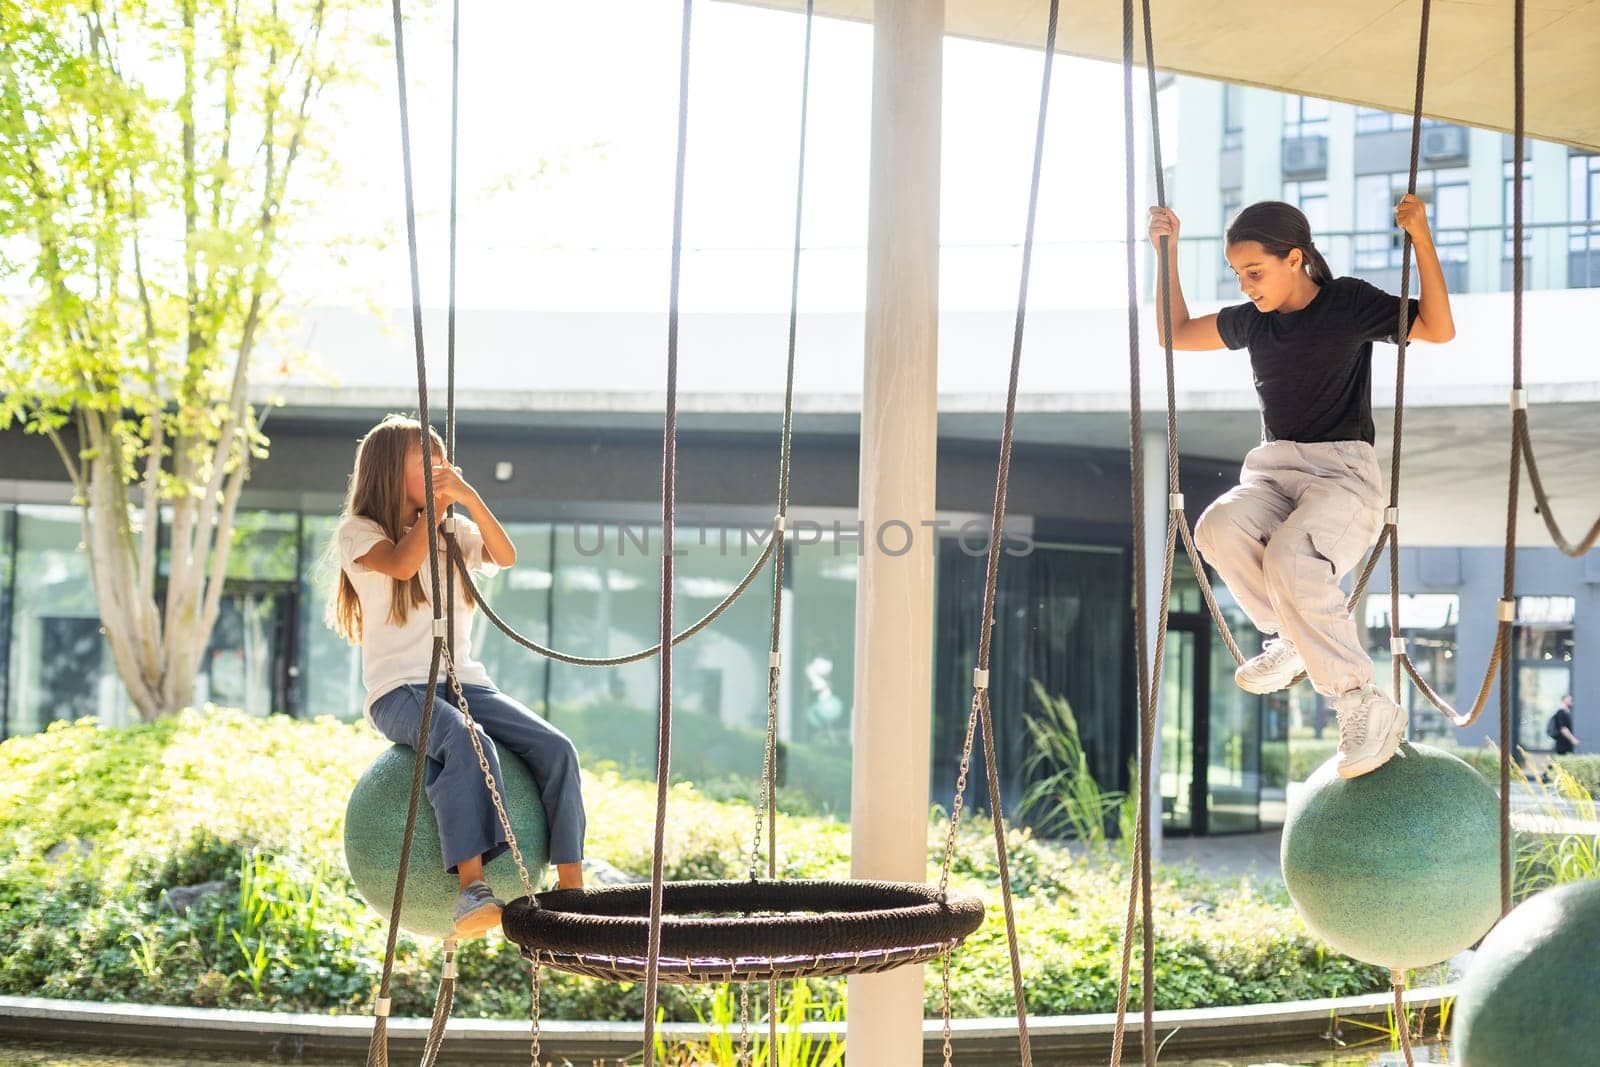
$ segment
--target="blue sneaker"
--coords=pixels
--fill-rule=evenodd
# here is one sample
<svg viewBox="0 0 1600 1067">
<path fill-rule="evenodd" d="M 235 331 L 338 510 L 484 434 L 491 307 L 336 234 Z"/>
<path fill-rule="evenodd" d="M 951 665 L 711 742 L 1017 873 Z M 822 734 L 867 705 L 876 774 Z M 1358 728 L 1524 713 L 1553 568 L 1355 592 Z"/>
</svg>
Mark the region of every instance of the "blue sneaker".
<svg viewBox="0 0 1600 1067">
<path fill-rule="evenodd" d="M 474 880 L 460 890 L 454 909 L 453 937 L 465 939 L 481 936 L 500 923 L 504 902 L 494 896 L 484 880 Z"/>
</svg>

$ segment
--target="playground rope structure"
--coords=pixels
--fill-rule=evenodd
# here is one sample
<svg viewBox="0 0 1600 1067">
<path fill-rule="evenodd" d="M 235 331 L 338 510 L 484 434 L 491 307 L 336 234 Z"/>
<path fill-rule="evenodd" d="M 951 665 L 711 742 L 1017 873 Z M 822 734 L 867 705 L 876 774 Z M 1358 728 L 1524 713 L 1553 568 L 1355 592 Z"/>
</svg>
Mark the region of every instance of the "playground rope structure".
<svg viewBox="0 0 1600 1067">
<path fill-rule="evenodd" d="M 489 620 L 515 642 L 549 659 L 580 666 L 615 666 L 661 656 L 656 778 L 657 794 L 645 968 L 644 1063 L 653 1066 L 664 904 L 663 855 L 670 762 L 672 649 L 719 617 L 747 590 L 769 559 L 774 566 L 766 736 L 748 877 L 756 890 L 765 834 L 767 877 L 776 879 L 776 757 L 784 551 L 789 497 L 800 256 L 813 3 L 807 3 L 787 360 L 776 519 L 760 557 L 732 592 L 687 630 L 673 632 L 673 526 L 675 514 L 678 327 L 692 0 L 684 0 L 682 24 L 662 470 L 661 640 L 650 648 L 615 657 L 583 657 L 545 646 L 518 633 L 495 613 L 468 573 L 449 515 L 439 524 L 431 480 L 424 485 L 434 614 L 433 649 L 417 747 L 425 749 L 441 673 L 468 725 L 475 751 L 529 901 L 533 886 L 454 669 L 454 590 L 456 578 Z M 1187 524 L 1179 481 L 1175 380 L 1166 238 L 1158 248 L 1166 380 L 1168 510 L 1154 638 L 1145 631 L 1150 608 L 1142 511 L 1144 489 L 1134 190 L 1133 0 L 1123 0 L 1123 68 L 1129 313 L 1130 427 L 1140 781 L 1128 907 L 1121 958 L 1112 1064 L 1121 1064 L 1135 928 L 1142 928 L 1143 1053 L 1147 1067 L 1155 1063 L 1150 799 L 1154 745 L 1176 545 L 1183 543 L 1209 611 L 1236 663 L 1244 658 L 1224 618 Z M 1551 508 L 1533 454 L 1522 374 L 1523 263 L 1519 255 L 1513 263 L 1512 426 L 1503 589 L 1495 648 L 1474 705 L 1465 713 L 1456 712 L 1420 677 L 1400 638 L 1398 542 L 1411 242 L 1407 234 L 1402 265 L 1390 498 L 1383 531 L 1361 569 L 1348 605 L 1357 606 L 1384 550 L 1390 551 L 1390 631 L 1395 697 L 1403 674 L 1459 727 L 1479 718 L 1498 672 L 1502 708 L 1510 707 L 1509 647 L 1514 620 L 1516 509 L 1521 466 L 1525 462 L 1545 526 L 1563 553 L 1580 556 L 1600 540 L 1600 518 L 1576 544 L 1565 536 Z M 1032 1061 L 988 694 L 991 639 L 1059 2 L 1051 0 L 1005 416 L 1000 446 L 978 654 L 938 893 L 944 903 L 974 747 L 981 727 L 1022 1061 Z M 401 1 L 393 4 L 420 422 L 429 425 Z M 445 460 L 454 458 L 456 436 L 455 373 L 460 7 L 453 5 L 448 353 Z M 423 760 L 415 767 L 367 1063 L 386 1066 L 389 993 L 403 891 L 422 785 Z M 1524 145 L 1524 0 L 1515 0 L 1514 240 L 1521 248 Z M 446 940 L 441 982 L 421 1062 L 427 1067 L 437 1061 L 453 999 L 456 942 Z M 1157 201 L 1165 205 L 1150 0 L 1141 0 Z M 1416 190 L 1430 6 L 1423 0 L 1408 186 Z M 950 958 L 959 937 L 937 952 L 942 964 L 943 1063 L 952 1063 Z M 1501 714 L 1501 845 L 1509 838 L 1510 716 Z M 539 1062 L 541 976 L 537 953 L 531 975 L 534 1062 Z M 741 982 L 739 1063 L 750 1060 L 748 982 Z M 1404 974 L 1393 974 L 1397 1024 L 1408 1064 L 1411 1054 L 1403 1002 Z M 776 978 L 768 983 L 768 1063 L 776 1067 Z M 1501 847 L 1502 911 L 1510 906 L 1510 861 Z M 447 558 L 442 599 L 438 557 L 442 533 Z M 421 443 L 425 468 L 433 468 L 430 434 Z"/>
</svg>

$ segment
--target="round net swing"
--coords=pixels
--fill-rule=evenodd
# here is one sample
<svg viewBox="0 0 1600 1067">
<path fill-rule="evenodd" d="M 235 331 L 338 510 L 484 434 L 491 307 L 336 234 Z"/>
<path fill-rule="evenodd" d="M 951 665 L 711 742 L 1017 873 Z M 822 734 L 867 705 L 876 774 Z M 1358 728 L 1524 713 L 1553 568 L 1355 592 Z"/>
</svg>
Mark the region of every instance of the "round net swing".
<svg viewBox="0 0 1600 1067">
<path fill-rule="evenodd" d="M 803 880 L 730 880 L 664 883 L 658 973 L 661 981 L 676 984 L 764 981 L 874 973 L 933 959 L 953 950 L 982 924 L 985 905 L 976 897 L 915 883 Z M 557 890 L 507 903 L 501 928 L 530 961 L 556 970 L 610 981 L 643 982 L 648 969 L 650 886 L 643 884 L 590 890 Z"/>
</svg>

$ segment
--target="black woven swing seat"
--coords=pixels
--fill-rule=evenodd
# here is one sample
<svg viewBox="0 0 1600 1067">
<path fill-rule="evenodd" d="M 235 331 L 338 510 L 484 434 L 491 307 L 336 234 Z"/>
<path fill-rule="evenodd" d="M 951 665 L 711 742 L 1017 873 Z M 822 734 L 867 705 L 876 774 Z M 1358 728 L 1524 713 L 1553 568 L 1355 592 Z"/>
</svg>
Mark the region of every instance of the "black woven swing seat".
<svg viewBox="0 0 1600 1067">
<path fill-rule="evenodd" d="M 664 884 L 659 981 L 680 984 L 771 980 L 873 973 L 936 958 L 958 947 L 984 920 L 984 904 L 975 896 L 950 891 L 942 901 L 937 887 L 915 883 L 803 880 L 787 881 L 743 880 L 678 882 Z M 562 971 L 614 981 L 645 981 L 650 887 L 642 884 L 589 890 L 556 890 L 509 902 L 502 916 L 503 933 L 532 961 Z"/>
</svg>

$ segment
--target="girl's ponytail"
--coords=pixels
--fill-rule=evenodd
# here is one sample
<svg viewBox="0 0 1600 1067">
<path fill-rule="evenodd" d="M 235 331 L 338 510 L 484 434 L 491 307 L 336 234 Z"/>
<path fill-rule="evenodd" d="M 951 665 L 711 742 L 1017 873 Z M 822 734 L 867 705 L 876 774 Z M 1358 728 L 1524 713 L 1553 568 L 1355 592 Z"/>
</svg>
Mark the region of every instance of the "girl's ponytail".
<svg viewBox="0 0 1600 1067">
<path fill-rule="evenodd" d="M 1313 282 L 1320 286 L 1327 285 L 1333 281 L 1334 277 L 1325 259 L 1313 243 L 1309 242 L 1302 249 L 1305 256 L 1307 272 Z"/>
</svg>

